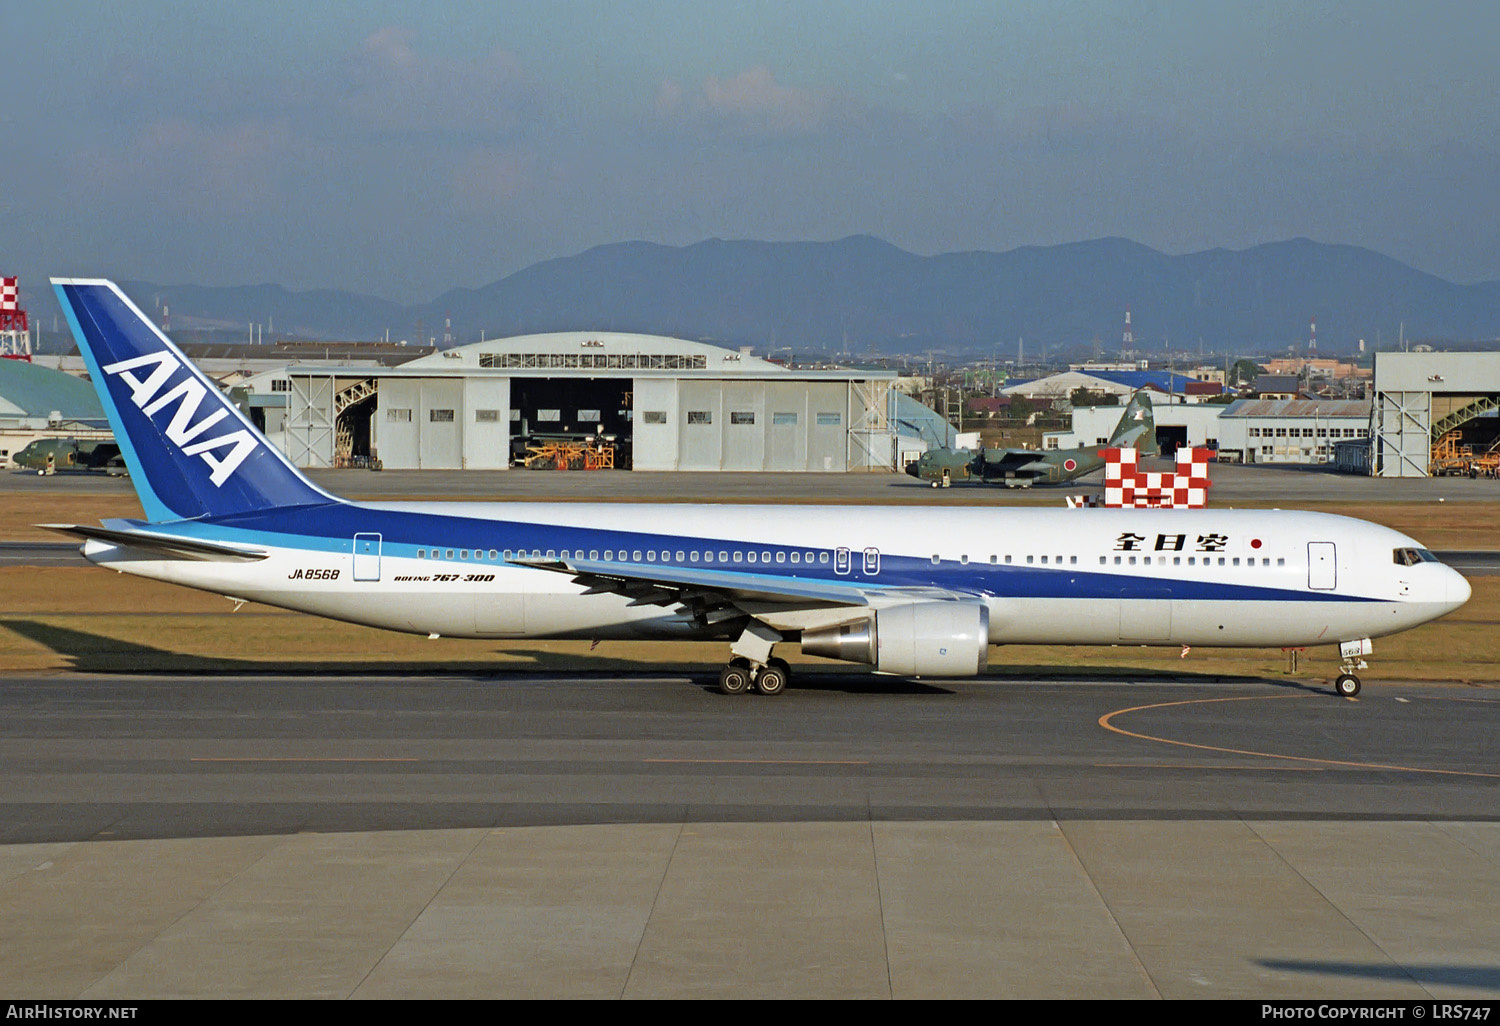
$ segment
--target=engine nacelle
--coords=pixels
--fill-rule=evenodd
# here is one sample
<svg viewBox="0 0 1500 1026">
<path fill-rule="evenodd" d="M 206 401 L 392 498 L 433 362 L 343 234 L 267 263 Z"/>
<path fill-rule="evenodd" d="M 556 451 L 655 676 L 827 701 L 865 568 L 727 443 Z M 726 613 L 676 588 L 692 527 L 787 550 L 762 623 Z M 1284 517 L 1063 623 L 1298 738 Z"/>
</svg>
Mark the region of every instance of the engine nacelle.
<svg viewBox="0 0 1500 1026">
<path fill-rule="evenodd" d="M 913 676 L 961 677 L 978 675 L 986 670 L 988 643 L 988 607 L 979 601 L 956 601 L 948 602 L 925 602 L 878 610 L 849 623 L 802 631 L 801 644 L 803 653 L 869 665 L 879 672 Z"/>
</svg>

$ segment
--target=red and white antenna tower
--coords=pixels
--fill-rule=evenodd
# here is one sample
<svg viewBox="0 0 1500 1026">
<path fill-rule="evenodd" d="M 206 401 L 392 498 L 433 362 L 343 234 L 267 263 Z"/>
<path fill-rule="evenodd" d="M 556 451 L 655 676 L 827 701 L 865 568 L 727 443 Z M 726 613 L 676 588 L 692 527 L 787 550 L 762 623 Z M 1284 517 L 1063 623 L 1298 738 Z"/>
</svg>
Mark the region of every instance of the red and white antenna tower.
<svg viewBox="0 0 1500 1026">
<path fill-rule="evenodd" d="M 1125 317 L 1124 330 L 1122 340 L 1122 347 L 1125 349 L 1134 349 L 1134 339 L 1131 324 L 1131 310 L 1128 303 L 1125 312 Z"/>
<path fill-rule="evenodd" d="M 1317 352 L 1316 319 L 1315 315 L 1311 318 L 1310 327 L 1310 336 L 1308 348 L 1309 354 L 1315 356 Z"/>
<path fill-rule="evenodd" d="M 29 359 L 31 354 L 28 313 L 19 306 L 18 277 L 0 277 L 0 356 Z"/>
<path fill-rule="evenodd" d="M 161 325 L 161 329 L 163 333 L 170 333 L 170 316 L 169 305 L 163 302 L 162 306 Z"/>
<path fill-rule="evenodd" d="M 445 321 L 443 341 L 443 348 L 446 349 L 452 348 L 454 342 L 451 325 L 451 316 L 445 315 Z"/>
</svg>

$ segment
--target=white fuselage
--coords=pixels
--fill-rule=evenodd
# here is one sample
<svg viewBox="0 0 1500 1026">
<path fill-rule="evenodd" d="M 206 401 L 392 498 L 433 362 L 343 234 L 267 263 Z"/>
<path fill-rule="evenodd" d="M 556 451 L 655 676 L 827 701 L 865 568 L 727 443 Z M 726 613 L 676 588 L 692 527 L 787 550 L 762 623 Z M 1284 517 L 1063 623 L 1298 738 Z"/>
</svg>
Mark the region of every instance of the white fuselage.
<svg viewBox="0 0 1500 1026">
<path fill-rule="evenodd" d="M 938 588 L 980 596 L 988 607 L 991 643 L 1303 646 L 1380 636 L 1416 626 L 1460 606 L 1470 596 L 1467 581 L 1440 562 L 1399 565 L 1392 552 L 1419 544 L 1400 533 L 1355 519 L 1315 513 L 1246 510 L 956 509 L 764 505 L 383 503 L 346 505 L 338 526 L 305 534 L 184 523 L 155 526 L 266 551 L 268 559 L 244 563 L 161 558 L 131 548 L 90 540 L 85 556 L 113 569 L 240 598 L 393 630 L 458 637 L 695 637 L 713 633 L 685 612 L 586 587 L 567 575 L 515 564 L 519 558 L 605 558 L 632 568 L 685 567 L 829 582 L 874 590 Z"/>
</svg>

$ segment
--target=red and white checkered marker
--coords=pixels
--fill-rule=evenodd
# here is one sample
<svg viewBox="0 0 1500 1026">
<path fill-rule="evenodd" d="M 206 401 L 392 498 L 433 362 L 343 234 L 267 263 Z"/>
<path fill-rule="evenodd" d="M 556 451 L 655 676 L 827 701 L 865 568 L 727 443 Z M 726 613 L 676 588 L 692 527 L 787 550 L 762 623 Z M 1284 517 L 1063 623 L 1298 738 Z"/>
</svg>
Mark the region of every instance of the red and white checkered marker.
<svg viewBox="0 0 1500 1026">
<path fill-rule="evenodd" d="M 1109 448 L 1101 451 L 1105 459 L 1105 489 L 1102 505 L 1107 508 L 1206 508 L 1206 492 L 1211 483 L 1208 476 L 1208 465 L 1214 455 L 1213 450 L 1202 448 L 1178 448 L 1176 455 L 1176 473 L 1144 473 L 1139 470 L 1139 452 L 1134 449 Z"/>
<path fill-rule="evenodd" d="M 19 309 L 18 281 L 17 277 L 0 278 L 0 310 L 13 311 Z"/>
</svg>

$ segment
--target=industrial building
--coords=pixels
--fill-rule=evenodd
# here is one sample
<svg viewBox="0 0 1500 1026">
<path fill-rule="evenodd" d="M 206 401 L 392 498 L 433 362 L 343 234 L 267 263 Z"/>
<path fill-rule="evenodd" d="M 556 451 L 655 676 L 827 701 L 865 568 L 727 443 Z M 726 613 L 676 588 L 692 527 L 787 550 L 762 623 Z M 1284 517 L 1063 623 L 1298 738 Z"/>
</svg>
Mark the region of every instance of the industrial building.
<svg viewBox="0 0 1500 1026">
<path fill-rule="evenodd" d="M 1379 352 L 1375 356 L 1369 473 L 1386 477 L 1425 477 L 1429 474 L 1492 467 L 1500 450 L 1500 422 L 1495 415 L 1500 406 L 1500 353 L 1409 353 Z"/>
<path fill-rule="evenodd" d="M 1221 460 L 1252 463 L 1321 463 L 1333 460 L 1335 440 L 1368 438 L 1370 427 L 1370 405 L 1369 401 L 1307 400 L 1256 400 L 1239 400 L 1229 404 L 1153 402 L 1153 412 L 1158 440 L 1167 453 L 1183 445 L 1218 449 Z M 1120 418 L 1120 406 L 1075 407 L 1071 431 L 1044 434 L 1044 449 L 1104 444 Z"/>
<path fill-rule="evenodd" d="M 285 420 L 271 436 L 297 465 L 307 467 L 353 465 L 372 458 L 391 469 L 501 469 L 541 443 L 558 440 L 584 441 L 613 453 L 613 466 L 642 470 L 839 471 L 894 468 L 899 458 L 943 442 L 902 427 L 913 422 L 910 399 L 893 391 L 895 372 L 880 370 L 798 370 L 714 345 L 674 338 L 610 332 L 563 332 L 484 341 L 434 353 L 395 367 L 336 367 L 296 364 L 266 375 L 273 394 L 285 394 Z M 254 394 L 265 394 L 264 381 L 246 382 Z"/>
</svg>

